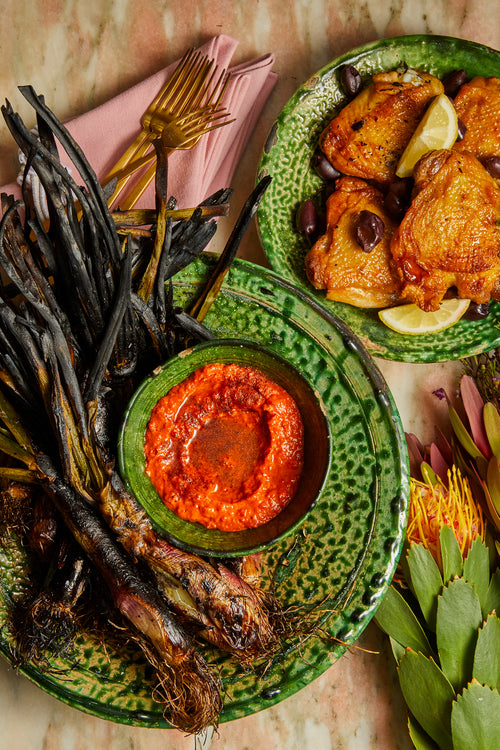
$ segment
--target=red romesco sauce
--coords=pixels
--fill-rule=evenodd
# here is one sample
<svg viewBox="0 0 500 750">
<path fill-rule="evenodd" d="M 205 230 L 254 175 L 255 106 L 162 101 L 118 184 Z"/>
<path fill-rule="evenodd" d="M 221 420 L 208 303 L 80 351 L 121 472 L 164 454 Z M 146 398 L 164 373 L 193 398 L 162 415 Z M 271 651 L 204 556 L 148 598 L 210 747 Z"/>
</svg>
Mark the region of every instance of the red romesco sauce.
<svg viewBox="0 0 500 750">
<path fill-rule="evenodd" d="M 258 527 L 275 517 L 291 500 L 296 491 L 303 464 L 303 423 L 296 403 L 286 391 L 254 367 L 214 363 L 203 366 L 159 400 L 153 409 L 145 436 L 146 469 L 153 485 L 166 506 L 182 518 L 224 531 L 235 531 Z"/>
</svg>

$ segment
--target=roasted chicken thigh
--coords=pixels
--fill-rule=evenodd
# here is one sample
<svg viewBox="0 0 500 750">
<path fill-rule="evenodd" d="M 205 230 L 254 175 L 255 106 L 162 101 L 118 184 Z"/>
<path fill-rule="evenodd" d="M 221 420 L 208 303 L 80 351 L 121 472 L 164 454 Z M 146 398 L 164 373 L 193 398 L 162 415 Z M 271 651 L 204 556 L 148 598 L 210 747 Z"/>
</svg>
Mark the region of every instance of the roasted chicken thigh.
<svg viewBox="0 0 500 750">
<path fill-rule="evenodd" d="M 443 92 L 443 85 L 439 79 L 429 74 L 409 69 L 403 69 L 374 75 L 371 83 L 343 108 L 324 130 L 320 138 L 320 147 L 334 167 L 343 174 L 375 181 L 385 186 L 393 179 L 398 162 L 428 104 L 433 97 Z"/>
<path fill-rule="evenodd" d="M 475 77 L 469 82 L 462 85 L 454 101 L 457 116 L 466 127 L 464 138 L 455 143 L 454 149 L 461 152 L 469 151 L 480 159 L 500 156 L 500 78 Z"/>
<path fill-rule="evenodd" d="M 306 272 L 311 283 L 318 289 L 325 289 L 327 298 L 365 308 L 387 307 L 397 302 L 401 285 L 390 252 L 390 242 L 396 226 L 383 209 L 383 195 L 378 189 L 359 179 L 347 177 L 337 180 L 335 192 L 327 200 L 327 231 L 314 245 L 306 256 Z M 364 251 L 356 239 L 356 227 L 362 211 L 369 211 L 381 218 L 384 226 L 383 236 L 370 252 Z"/>
<path fill-rule="evenodd" d="M 413 185 L 410 202 L 392 190 L 399 184 L 395 175 L 397 164 L 430 102 L 445 90 L 442 81 L 427 73 L 404 68 L 374 75 L 371 82 L 338 113 L 321 134 L 319 146 L 330 162 L 343 176 L 336 181 L 336 190 L 327 201 L 327 230 L 306 255 L 306 272 L 313 287 L 326 290 L 327 298 L 365 308 L 379 308 L 410 301 L 426 311 L 436 310 L 445 296 L 459 296 L 479 304 L 500 299 L 500 187 L 498 164 L 500 157 L 500 78 L 476 77 L 462 85 L 454 101 L 459 121 L 465 125 L 465 136 L 450 148 L 428 152 L 415 165 L 409 186 Z M 359 244 L 359 215 L 370 212 L 383 221 L 384 233 L 369 253 Z"/>
<path fill-rule="evenodd" d="M 402 297 L 426 310 L 436 310 L 448 290 L 452 289 L 455 295 L 481 303 L 500 298 L 500 190 L 496 182 L 475 156 L 468 152 L 459 153 L 451 150 L 440 150 L 429 153 L 420 160 L 414 172 L 415 197 L 391 240 L 391 250 L 402 284 Z"/>
</svg>

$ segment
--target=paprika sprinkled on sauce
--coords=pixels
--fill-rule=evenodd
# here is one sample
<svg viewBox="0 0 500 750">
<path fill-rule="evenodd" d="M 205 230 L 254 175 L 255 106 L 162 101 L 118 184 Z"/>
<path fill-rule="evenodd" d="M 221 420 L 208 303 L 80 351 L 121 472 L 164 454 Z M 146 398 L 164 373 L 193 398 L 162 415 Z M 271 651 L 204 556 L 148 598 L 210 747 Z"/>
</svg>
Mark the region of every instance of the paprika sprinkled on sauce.
<svg viewBox="0 0 500 750">
<path fill-rule="evenodd" d="M 146 432 L 144 446 L 147 472 L 155 489 L 165 504 L 181 518 L 224 531 L 235 531 L 258 527 L 272 519 L 288 504 L 296 492 L 303 464 L 303 424 L 298 407 L 288 392 L 257 369 L 246 365 L 212 363 L 198 369 L 159 400 L 153 409 Z"/>
</svg>

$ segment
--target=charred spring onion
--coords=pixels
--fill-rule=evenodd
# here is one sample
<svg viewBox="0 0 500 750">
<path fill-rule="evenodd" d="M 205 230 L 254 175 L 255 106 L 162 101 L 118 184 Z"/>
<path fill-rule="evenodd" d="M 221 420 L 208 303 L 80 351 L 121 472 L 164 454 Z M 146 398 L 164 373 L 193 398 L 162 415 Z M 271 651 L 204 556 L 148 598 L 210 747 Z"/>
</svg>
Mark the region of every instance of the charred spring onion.
<svg viewBox="0 0 500 750">
<path fill-rule="evenodd" d="M 163 703 L 168 720 L 183 731 L 196 733 L 217 721 L 222 705 L 219 680 L 203 659 L 186 627 L 195 622 L 197 635 L 230 651 L 246 664 L 276 648 L 282 620 L 278 605 L 269 595 L 258 592 L 225 567 L 213 565 L 171 547 L 155 533 L 142 509 L 125 493 L 115 469 L 114 442 L 122 405 L 148 371 L 193 340 L 213 337 L 202 323 L 269 181 L 262 181 L 248 200 L 206 292 L 192 313 L 174 308 L 170 278 L 203 251 L 216 229 L 215 216 L 226 214 L 230 191 L 222 190 L 188 213 L 176 213 L 175 200 L 167 198 L 168 168 L 161 149 L 157 149 L 156 212 L 111 215 L 98 180 L 78 145 L 31 87 L 20 88 L 36 112 L 39 138 L 29 131 L 7 101 L 1 112 L 28 165 L 35 171 L 46 194 L 50 218 L 48 224 L 32 204 L 26 182 L 20 203 L 2 195 L 3 218 L 0 224 L 0 265 L 8 281 L 0 287 L 0 450 L 5 458 L 0 473 L 2 480 L 36 481 L 53 503 L 66 529 L 82 550 L 68 570 L 68 590 L 81 591 L 81 572 L 90 564 L 110 592 L 114 606 L 128 622 L 139 646 L 156 670 L 155 697 Z M 56 141 L 67 152 L 79 177 L 72 177 L 58 160 Z M 141 575 L 138 559 L 148 567 L 148 576 Z"/>
</svg>

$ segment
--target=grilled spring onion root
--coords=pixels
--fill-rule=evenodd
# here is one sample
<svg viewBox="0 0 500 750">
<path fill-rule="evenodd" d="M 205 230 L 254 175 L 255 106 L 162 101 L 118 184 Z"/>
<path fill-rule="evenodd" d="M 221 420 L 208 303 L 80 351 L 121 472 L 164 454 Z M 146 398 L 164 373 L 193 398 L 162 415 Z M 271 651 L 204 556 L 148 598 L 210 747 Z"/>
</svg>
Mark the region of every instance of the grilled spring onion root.
<svg viewBox="0 0 500 750">
<path fill-rule="evenodd" d="M 155 668 L 157 683 L 155 690 L 156 697 L 169 707 L 170 722 L 184 731 L 196 733 L 208 725 L 216 722 L 222 706 L 219 682 L 195 648 L 192 640 L 173 618 L 157 591 L 138 575 L 137 570 L 131 559 L 116 542 L 109 529 L 83 498 L 69 488 L 57 475 L 48 457 L 38 455 L 37 460 L 45 478 L 49 480 L 47 488 L 72 534 L 100 572 L 112 595 L 115 606 L 135 627 L 138 633 L 137 641 Z"/>
<path fill-rule="evenodd" d="M 192 619 L 208 639 L 237 654 L 244 664 L 275 649 L 278 639 L 272 622 L 283 622 L 270 598 L 254 593 L 247 585 L 221 567 L 216 570 L 203 561 L 162 544 L 132 498 L 125 496 L 115 471 L 114 438 L 122 404 L 149 370 L 196 339 L 213 336 L 202 322 L 270 179 L 263 179 L 245 205 L 199 308 L 186 312 L 175 308 L 168 279 L 205 249 L 217 226 L 209 216 L 227 203 L 229 191 L 220 191 L 204 203 L 215 211 L 200 209 L 174 223 L 167 194 L 168 162 L 158 151 L 156 184 L 157 198 L 156 220 L 151 230 L 121 237 L 98 182 L 82 151 L 31 86 L 20 89 L 37 114 L 38 139 L 30 132 L 8 103 L 1 109 L 5 120 L 29 167 L 34 169 L 47 195 L 50 217 L 49 227 L 31 204 L 27 187 L 23 184 L 23 201 L 16 203 L 3 197 L 3 216 L 0 226 L 0 265 L 9 282 L 0 287 L 0 449 L 9 459 L 0 476 L 41 483 L 53 501 L 66 526 L 104 582 L 118 611 L 130 622 L 136 640 L 155 669 L 158 684 L 153 695 L 163 703 L 168 720 L 184 732 L 196 733 L 217 721 L 222 705 L 219 682 L 195 647 L 192 638 L 172 615 L 171 591 L 184 589 L 183 621 Z M 78 184 L 58 160 L 56 139 L 69 156 L 84 184 Z M 140 575 L 136 559 L 148 563 L 157 584 Z M 210 576 L 211 596 L 200 597 L 199 583 Z"/>
</svg>

